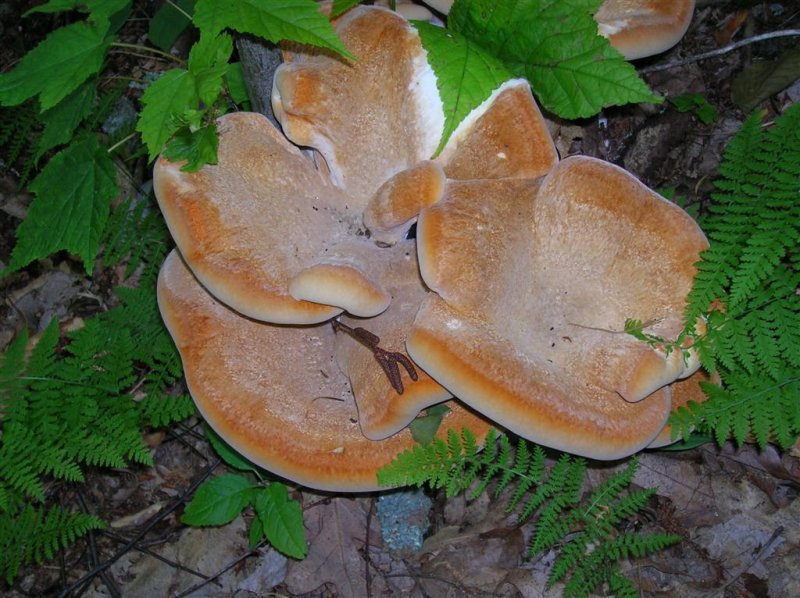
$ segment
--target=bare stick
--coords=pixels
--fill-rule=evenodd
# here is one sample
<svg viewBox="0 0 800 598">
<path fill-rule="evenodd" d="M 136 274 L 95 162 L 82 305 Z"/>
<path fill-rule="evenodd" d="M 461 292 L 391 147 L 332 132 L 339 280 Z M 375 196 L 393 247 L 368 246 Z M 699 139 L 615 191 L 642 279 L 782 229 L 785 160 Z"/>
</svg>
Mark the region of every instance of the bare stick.
<svg viewBox="0 0 800 598">
<path fill-rule="evenodd" d="M 682 60 L 663 64 L 658 64 L 640 69 L 639 73 L 644 74 L 666 70 L 690 64 L 711 58 L 723 55 L 744 46 L 763 41 L 784 37 L 791 37 L 800 36 L 800 29 L 792 29 L 772 32 L 753 36 L 714 50 L 695 55 Z"/>
</svg>

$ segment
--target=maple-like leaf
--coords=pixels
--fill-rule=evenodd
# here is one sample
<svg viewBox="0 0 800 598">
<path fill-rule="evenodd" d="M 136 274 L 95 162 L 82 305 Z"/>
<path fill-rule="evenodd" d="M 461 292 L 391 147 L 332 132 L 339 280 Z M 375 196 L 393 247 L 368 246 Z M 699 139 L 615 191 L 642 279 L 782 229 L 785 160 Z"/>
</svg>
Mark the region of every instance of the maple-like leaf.
<svg viewBox="0 0 800 598">
<path fill-rule="evenodd" d="M 312 0 L 272 0 L 265 2 L 258 0 L 198 0 L 195 8 L 194 23 L 203 32 L 215 34 L 229 27 L 242 33 L 250 33 L 275 43 L 285 40 L 327 48 L 348 57 L 352 58 L 336 34 L 327 17 L 319 11 L 319 5 Z"/>
<path fill-rule="evenodd" d="M 428 53 L 428 59 L 437 79 L 437 84 L 444 107 L 445 123 L 443 134 L 437 153 L 440 151 L 460 122 L 475 108 L 488 98 L 491 92 L 513 76 L 500 61 L 485 51 L 478 45 L 459 33 L 422 22 L 415 22 L 414 24 Z"/>
<path fill-rule="evenodd" d="M 102 20 L 93 25 L 87 22 L 77 22 L 54 31 L 38 45 L 24 56 L 12 71 L 0 75 L 0 104 L 8 106 L 17 105 L 30 98 L 38 95 L 42 111 L 54 106 L 80 86 L 89 77 L 99 72 L 103 64 L 107 50 L 113 40 L 113 36 L 109 35 L 109 25 L 107 20 Z"/>
<path fill-rule="evenodd" d="M 514 74 L 528 79 L 541 105 L 562 117 L 571 119 L 591 116 L 604 107 L 634 102 L 659 101 L 620 53 L 609 45 L 608 40 L 598 35 L 597 25 L 592 17 L 602 0 L 509 0 L 502 2 L 491 0 L 458 0 L 451 11 L 448 26 L 482 46 L 484 50 L 498 58 Z"/>
<path fill-rule="evenodd" d="M 28 188 L 36 195 L 31 204 L 26 218 L 17 229 L 17 243 L 13 251 L 6 272 L 16 270 L 35 260 L 60 250 L 66 250 L 81 256 L 87 273 L 91 273 L 92 267 L 109 213 L 110 200 L 118 194 L 115 167 L 105 148 L 101 146 L 96 136 L 91 136 L 74 142 L 53 157 Z"/>
<path fill-rule="evenodd" d="M 141 133 L 142 140 L 146 145 L 151 161 L 158 155 L 169 138 L 180 128 L 181 123 L 175 120 L 175 115 L 181 113 L 188 107 L 196 105 L 198 100 L 194 77 L 185 69 L 176 68 L 166 72 L 157 80 L 150 85 L 142 96 L 141 100 L 144 105 L 135 129 Z"/>
</svg>

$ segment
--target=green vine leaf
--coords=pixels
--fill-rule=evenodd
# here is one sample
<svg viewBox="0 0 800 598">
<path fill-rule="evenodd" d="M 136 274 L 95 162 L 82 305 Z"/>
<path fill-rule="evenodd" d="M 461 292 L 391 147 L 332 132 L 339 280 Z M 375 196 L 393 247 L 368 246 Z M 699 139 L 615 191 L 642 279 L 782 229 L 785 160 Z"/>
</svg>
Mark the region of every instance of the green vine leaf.
<svg viewBox="0 0 800 598">
<path fill-rule="evenodd" d="M 335 18 L 343 14 L 352 8 L 356 6 L 361 3 L 361 0 L 334 0 L 331 10 L 331 16 Z"/>
<path fill-rule="evenodd" d="M 609 44 L 608 40 L 597 34 L 597 25 L 592 16 L 603 0 L 510 0 L 498 3 L 493 0 L 461 0 L 453 5 L 448 23 L 449 27 L 477 43 L 505 64 L 515 75 L 527 78 L 544 108 L 564 118 L 573 119 L 591 116 L 604 107 L 635 102 L 657 102 L 662 100 L 653 94 L 622 55 Z"/>
<path fill-rule="evenodd" d="M 12 253 L 6 273 L 20 268 L 35 260 L 60 250 L 65 250 L 80 255 L 87 273 L 91 273 L 94 261 L 108 216 L 111 199 L 118 194 L 115 165 L 95 135 L 73 143 L 52 158 L 29 187 L 36 196 L 29 209 L 27 217 L 17 229 L 17 243 Z"/>
<path fill-rule="evenodd" d="M 37 143 L 35 157 L 37 161 L 50 149 L 69 142 L 73 137 L 75 130 L 92 112 L 96 95 L 96 87 L 97 83 L 95 79 L 89 79 L 55 106 L 39 115 L 45 127 Z"/>
<path fill-rule="evenodd" d="M 223 525 L 233 520 L 256 496 L 257 488 L 246 478 L 238 474 L 224 474 L 206 481 L 198 488 L 192 500 L 187 506 L 181 519 L 183 523 L 196 526 L 208 526 Z"/>
<path fill-rule="evenodd" d="M 204 104 L 210 106 L 216 101 L 222 88 L 223 78 L 228 68 L 228 61 L 233 51 L 233 41 L 230 35 L 224 34 L 213 36 L 202 33 L 200 39 L 191 49 L 188 63 L 189 71 L 194 75 L 198 99 Z"/>
<path fill-rule="evenodd" d="M 148 37 L 153 44 L 164 51 L 169 51 L 178 37 L 192 22 L 186 15 L 192 15 L 197 0 L 178 0 L 171 2 L 165 2 L 158 10 L 150 21 L 148 32 Z"/>
<path fill-rule="evenodd" d="M 282 553 L 293 558 L 302 559 L 307 555 L 308 549 L 305 539 L 302 512 L 302 508 L 297 501 L 289 499 L 287 488 L 284 484 L 274 481 L 256 495 L 254 507 L 265 536 L 272 546 Z"/>
<path fill-rule="evenodd" d="M 198 0 L 195 8 L 194 23 L 203 32 L 216 34 L 227 28 L 243 33 L 250 33 L 275 43 L 286 39 L 329 49 L 352 59 L 352 55 L 348 52 L 336 34 L 326 16 L 319 11 L 319 5 L 312 0 L 271 0 L 267 3 L 256 0 Z"/>
<path fill-rule="evenodd" d="M 206 425 L 205 428 L 208 439 L 215 452 L 224 460 L 226 464 L 240 471 L 244 471 L 257 472 L 256 466 L 243 457 L 226 443 L 210 426 Z"/>
<path fill-rule="evenodd" d="M 23 16 L 35 13 L 53 13 L 74 10 L 78 10 L 89 13 L 91 20 L 96 21 L 102 19 L 108 19 L 114 14 L 122 10 L 130 4 L 130 0 L 52 0 L 40 6 L 35 7 L 25 13 Z"/>
<path fill-rule="evenodd" d="M 445 29 L 423 22 L 415 22 L 414 25 L 428 54 L 428 60 L 436 76 L 438 89 L 444 105 L 445 125 L 441 141 L 436 153 L 440 152 L 461 121 L 485 100 L 504 82 L 513 77 L 512 73 L 497 59 L 482 49 L 479 45 L 457 32 Z"/>
<path fill-rule="evenodd" d="M 148 150 L 150 160 L 155 159 L 170 137 L 180 128 L 181 124 L 175 120 L 173 115 L 181 113 L 188 106 L 194 105 L 197 99 L 194 79 L 187 70 L 175 68 L 168 71 L 150 85 L 141 98 L 144 107 L 141 112 L 136 128 Z"/>
<path fill-rule="evenodd" d="M 93 25 L 87 22 L 74 23 L 56 30 L 31 51 L 26 54 L 12 71 L 0 75 L 0 104 L 10 106 L 19 104 L 30 98 L 38 95 L 42 111 L 54 106 L 79 87 L 85 80 L 99 72 L 102 68 L 106 53 L 114 37 L 109 35 L 109 23 L 106 18 Z"/>
</svg>

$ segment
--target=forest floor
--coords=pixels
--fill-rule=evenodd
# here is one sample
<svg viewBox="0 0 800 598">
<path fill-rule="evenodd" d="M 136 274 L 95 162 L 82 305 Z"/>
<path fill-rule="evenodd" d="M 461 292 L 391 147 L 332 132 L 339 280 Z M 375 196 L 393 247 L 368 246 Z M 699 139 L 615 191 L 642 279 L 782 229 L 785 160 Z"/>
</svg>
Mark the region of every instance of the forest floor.
<svg viewBox="0 0 800 598">
<path fill-rule="evenodd" d="M 339 496 L 292 489 L 304 511 L 310 555 L 303 561 L 288 559 L 266 546 L 248 548 L 249 513 L 219 528 L 189 528 L 179 522 L 188 489 L 203 476 L 224 471 L 205 440 L 201 422 L 194 418 L 166 430 L 153 430 L 145 439 L 152 450 L 154 466 L 112 470 L 89 470 L 85 487 L 63 489 L 111 526 L 78 542 L 55 560 L 23 569 L 7 596 L 83 595 L 88 596 L 561 596 L 563 585 L 545 589 L 552 553 L 527 558 L 533 523 L 518 521 L 487 493 L 470 502 L 462 497 L 446 500 L 441 492 L 405 496 L 423 506 L 409 517 L 425 534 L 420 548 L 393 548 L 386 518 L 379 520 L 379 494 Z M 683 535 L 684 542 L 622 566 L 644 596 L 800 597 L 800 450 L 709 444 L 682 452 L 655 451 L 642 453 L 634 485 L 659 489 L 633 524 L 639 529 Z M 766 121 L 800 99 L 800 80 L 760 99 L 761 84 L 736 84 L 737 77 L 753 62 L 774 60 L 798 39 L 770 39 L 703 60 L 681 62 L 754 34 L 800 28 L 800 2 L 751 3 L 750 9 L 737 9 L 737 2 L 699 2 L 689 33 L 675 49 L 637 64 L 654 90 L 671 98 L 696 93 L 717 111 L 703 123 L 699 109 L 680 111 L 674 103 L 606 109 L 599 117 L 576 123 L 552 123 L 560 155 L 586 154 L 617 163 L 688 208 L 702 210 L 712 191 L 724 147 L 747 116 L 743 103 L 764 109 Z M 77 262 L 60 253 L 0 282 L 0 351 L 23 326 L 40 332 L 54 316 L 66 327 L 116 302 L 110 290 L 121 281 L 122 269 L 87 278 Z M 0 262 L 7 263 L 14 240 L 14 232 L 32 197 L 19 187 L 19 172 L 0 164 Z M 589 462 L 588 491 L 625 464 Z M 0 3 L 5 38 L 16 10 L 10 3 Z M 138 168 L 143 183 L 149 175 L 146 168 Z"/>
</svg>

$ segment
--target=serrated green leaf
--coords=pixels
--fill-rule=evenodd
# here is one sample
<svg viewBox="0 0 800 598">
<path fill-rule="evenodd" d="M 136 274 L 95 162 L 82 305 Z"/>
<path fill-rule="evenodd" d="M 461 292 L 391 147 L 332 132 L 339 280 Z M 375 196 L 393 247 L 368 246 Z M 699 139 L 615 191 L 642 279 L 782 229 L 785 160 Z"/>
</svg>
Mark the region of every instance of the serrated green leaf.
<svg viewBox="0 0 800 598">
<path fill-rule="evenodd" d="M 337 17 L 343 14 L 352 8 L 360 4 L 362 0 L 334 0 L 331 10 L 331 17 Z"/>
<path fill-rule="evenodd" d="M 775 61 L 756 62 L 737 75 L 731 86 L 731 100 L 746 112 L 750 111 L 762 101 L 779 92 L 800 78 L 800 47 L 794 47 L 780 55 Z"/>
<path fill-rule="evenodd" d="M 209 425 L 205 427 L 208 440 L 216 453 L 230 466 L 241 471 L 249 471 L 256 472 L 258 468 L 229 446 Z"/>
<path fill-rule="evenodd" d="M 457 32 L 451 31 L 423 22 L 413 22 L 428 54 L 428 60 L 436 76 L 438 89 L 444 105 L 445 123 L 443 134 L 437 153 L 442 149 L 457 126 L 470 112 L 488 98 L 495 89 L 514 76 L 501 62 L 483 50 L 476 44 Z"/>
<path fill-rule="evenodd" d="M 425 410 L 424 414 L 417 417 L 413 420 L 409 426 L 412 436 L 416 442 L 423 445 L 429 443 L 435 436 L 445 415 L 450 412 L 450 408 L 444 404 L 439 404 Z"/>
<path fill-rule="evenodd" d="M 44 129 L 38 141 L 35 156 L 37 162 L 46 151 L 60 145 L 67 143 L 72 137 L 76 129 L 85 118 L 91 114 L 96 96 L 96 83 L 95 79 L 89 79 L 55 106 L 41 114 L 40 119 L 44 124 Z"/>
<path fill-rule="evenodd" d="M 74 10 L 78 10 L 89 13 L 91 20 L 95 21 L 99 19 L 110 19 L 111 16 L 125 8 L 130 4 L 130 0 L 52 0 L 40 6 L 34 8 L 26 12 L 23 16 L 27 16 L 33 13 L 51 13 Z"/>
<path fill-rule="evenodd" d="M 264 533 L 270 544 L 280 552 L 293 558 L 302 559 L 307 555 L 308 548 L 306 544 L 301 505 L 296 501 L 289 499 L 286 485 L 275 481 L 258 493 L 255 499 L 254 507 L 263 527 Z"/>
<path fill-rule="evenodd" d="M 151 19 L 148 30 L 148 37 L 152 43 L 164 51 L 168 52 L 178 37 L 191 23 L 190 18 L 194 11 L 196 0 L 179 0 L 171 2 L 167 2 L 163 4 Z"/>
<path fill-rule="evenodd" d="M 257 516 L 252 519 L 248 533 L 248 545 L 251 549 L 257 546 L 262 540 L 265 537 L 263 525 L 260 517 Z"/>
<path fill-rule="evenodd" d="M 228 67 L 228 61 L 233 51 L 233 41 L 229 34 L 214 35 L 202 34 L 199 41 L 195 43 L 190 52 L 188 66 L 194 78 L 198 97 L 207 106 L 213 105 L 221 92 L 223 79 Z"/>
<path fill-rule="evenodd" d="M 174 115 L 182 113 L 187 107 L 196 106 L 199 101 L 196 90 L 193 76 L 186 70 L 177 68 L 166 72 L 157 80 L 150 85 L 141 98 L 144 106 L 135 130 L 141 133 L 142 139 L 148 150 L 150 160 L 154 159 L 160 152 L 167 141 L 182 124 L 174 119 Z"/>
<path fill-rule="evenodd" d="M 604 107 L 635 102 L 658 102 L 660 98 L 652 94 L 635 70 L 607 40 L 597 34 L 597 23 L 591 18 L 602 0 L 513 0 L 497 3 L 492 0 L 464 0 L 455 4 L 450 14 L 449 26 L 482 46 L 486 51 L 500 59 L 516 76 L 527 77 L 542 106 L 562 117 L 571 119 L 591 116 Z"/>
<path fill-rule="evenodd" d="M 35 260 L 60 250 L 66 250 L 79 255 L 83 260 L 87 273 L 91 273 L 93 264 L 108 215 L 111 199 L 118 194 L 115 165 L 95 135 L 76 141 L 54 156 L 31 184 L 29 188 L 36 196 L 29 209 L 27 217 L 17 229 L 17 242 L 6 271 L 13 271 Z"/>
<path fill-rule="evenodd" d="M 272 0 L 265 2 L 258 0 L 198 0 L 195 8 L 194 23 L 202 32 L 216 34 L 227 28 L 243 33 L 250 33 L 275 43 L 285 39 L 330 49 L 349 58 L 353 58 L 343 45 L 326 16 L 319 11 L 319 5 L 312 0 Z"/>
<path fill-rule="evenodd" d="M 225 84 L 230 95 L 231 100 L 236 104 L 243 107 L 249 106 L 249 98 L 247 94 L 247 90 L 243 70 L 240 62 L 229 63 L 225 76 Z"/>
<path fill-rule="evenodd" d="M 108 20 L 95 26 L 85 22 L 79 22 L 57 29 L 31 51 L 27 53 L 12 71 L 0 75 L 0 104 L 11 106 L 19 104 L 32 97 L 38 95 L 42 111 L 54 106 L 80 86 L 86 79 L 98 73 L 102 67 L 107 50 L 114 38 L 107 35 L 109 26 Z"/>
<path fill-rule="evenodd" d="M 215 125 L 211 124 L 192 130 L 188 127 L 183 127 L 177 131 L 167 145 L 162 153 L 166 158 L 172 161 L 187 161 L 180 169 L 186 172 L 195 172 L 205 165 L 217 163 L 218 136 Z"/>
<path fill-rule="evenodd" d="M 187 505 L 181 520 L 185 524 L 198 526 L 215 525 L 223 525 L 231 521 L 255 498 L 258 488 L 244 477 L 238 474 L 224 474 L 204 482 L 197 490 L 191 502 Z"/>
</svg>

